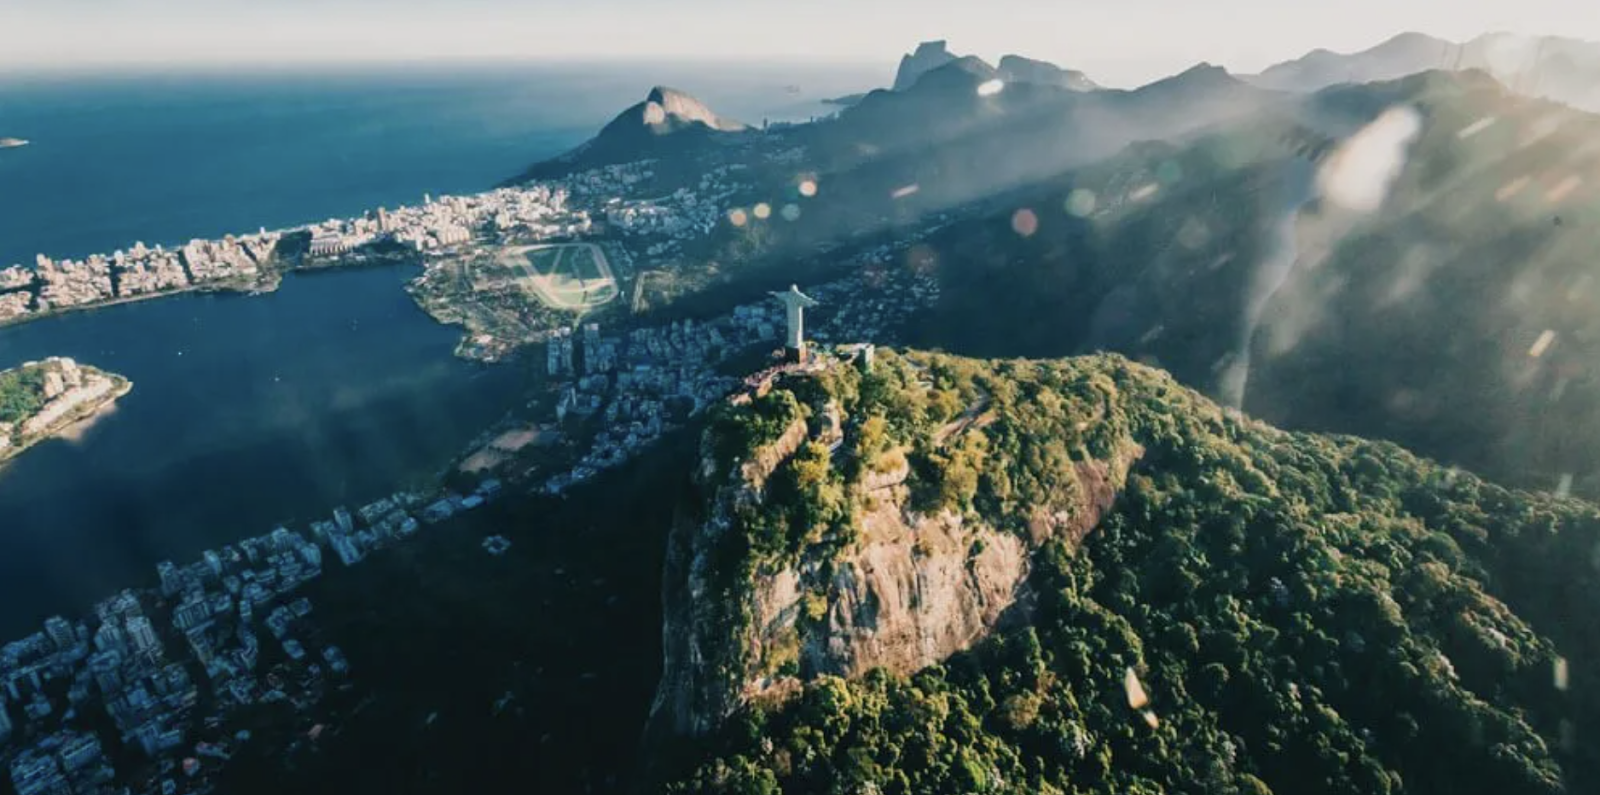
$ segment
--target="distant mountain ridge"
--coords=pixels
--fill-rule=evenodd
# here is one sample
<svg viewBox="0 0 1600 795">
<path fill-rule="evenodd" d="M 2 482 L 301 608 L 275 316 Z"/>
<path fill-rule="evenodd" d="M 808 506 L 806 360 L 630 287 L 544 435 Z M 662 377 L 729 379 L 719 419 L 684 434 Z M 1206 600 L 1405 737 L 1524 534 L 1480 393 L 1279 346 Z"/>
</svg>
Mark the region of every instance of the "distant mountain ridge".
<svg viewBox="0 0 1600 795">
<path fill-rule="evenodd" d="M 1081 71 L 1065 68 L 1050 62 L 1006 53 L 994 67 L 997 77 L 1009 83 L 1028 83 L 1054 86 L 1075 91 L 1090 91 L 1102 88 Z M 950 51 L 946 39 L 920 42 L 913 52 L 903 55 L 890 90 L 899 92 L 909 90 L 925 75 L 961 58 Z M 864 92 L 826 100 L 824 102 L 848 107 L 857 104 L 871 92 Z"/>
<path fill-rule="evenodd" d="M 621 112 L 602 128 L 595 137 L 555 159 L 537 164 L 512 181 L 519 182 L 594 165 L 655 157 L 690 148 L 715 135 L 742 133 L 750 129 L 743 123 L 718 115 L 704 103 L 686 92 L 663 86 L 654 86 L 642 101 Z"/>
<path fill-rule="evenodd" d="M 1462 44 L 1416 32 L 1405 32 L 1358 53 L 1337 53 L 1324 49 L 1316 49 L 1299 58 L 1274 65 L 1253 76 L 1243 78 L 1264 88 L 1307 92 L 1342 83 L 1361 83 L 1391 80 L 1430 70 L 1483 70 L 1517 92 L 1547 98 L 1592 111 L 1600 110 L 1600 43 L 1556 36 L 1531 36 L 1490 32 Z"/>
<path fill-rule="evenodd" d="M 925 74 L 955 60 L 956 56 L 949 52 L 946 41 L 942 40 L 921 42 L 914 51 L 903 56 L 898 67 L 892 90 L 903 91 L 912 87 Z"/>
<path fill-rule="evenodd" d="M 1054 85 L 1074 91 L 1086 91 L 1099 90 L 1100 86 L 1088 78 L 1084 72 L 1061 67 L 1047 61 L 1037 60 L 1014 54 L 1005 54 L 998 63 L 997 68 L 1002 78 L 1009 82 L 1018 82 Z"/>
<path fill-rule="evenodd" d="M 885 195 L 899 185 L 917 183 L 919 192 L 894 206 L 904 211 L 933 212 L 994 194 L 1049 174 L 1110 155 L 1133 141 L 1174 138 L 1273 103 L 1276 93 L 1244 83 L 1218 67 L 1203 65 L 1139 89 L 1077 91 L 1056 83 L 1009 82 L 997 68 L 968 55 L 923 74 L 910 90 L 875 90 L 827 123 L 803 128 L 797 135 L 812 153 L 819 170 L 864 196 Z M 1004 82 L 991 93 L 983 87 L 996 79 Z"/>
<path fill-rule="evenodd" d="M 869 198 L 840 211 L 875 214 L 894 189 L 917 180 L 918 173 L 941 174 L 940 180 L 923 183 L 916 199 L 901 204 L 921 214 L 946 208 L 1111 154 L 1134 140 L 1168 139 L 1260 107 L 1276 94 L 1231 77 L 1223 68 L 1205 64 L 1135 90 L 1083 89 L 1093 84 L 1081 73 L 1010 55 L 1004 71 L 975 56 L 954 56 L 941 41 L 918 46 L 900 75 L 914 82 L 903 90 L 880 89 L 867 93 L 830 120 L 772 132 L 803 147 L 816 170 Z M 551 177 L 600 165 L 647 159 L 670 159 L 686 169 L 696 157 L 719 159 L 722 144 L 769 135 L 721 118 L 702 103 L 681 91 L 657 88 L 644 101 L 621 113 L 591 140 L 563 156 L 530 168 L 517 180 Z M 860 223 L 848 215 L 839 217 L 841 227 Z"/>
<path fill-rule="evenodd" d="M 1392 82 L 1334 86 L 1310 96 L 1287 95 L 1279 110 L 1216 126 L 1185 142 L 1142 142 L 1084 169 L 1007 194 L 986 217 L 958 219 L 925 243 L 941 257 L 942 304 L 914 343 L 977 356 L 1050 355 L 1109 349 L 1153 363 L 1214 394 L 1226 394 L 1224 376 L 1242 361 L 1249 376 L 1240 401 L 1246 412 L 1279 425 L 1387 438 L 1482 474 L 1520 484 L 1600 495 L 1600 429 L 1593 408 L 1600 400 L 1591 366 L 1600 322 L 1590 256 L 1600 232 L 1589 175 L 1600 161 L 1600 118 L 1519 95 L 1481 71 L 1423 73 Z M 1335 206 L 1320 194 L 1301 204 L 1308 170 L 1318 185 L 1334 178 L 1352 140 L 1369 139 L 1378 120 L 1408 119 L 1417 132 L 1376 210 L 1352 211 Z M 1038 232 L 1021 240 L 1010 224 L 1017 206 L 1038 211 Z M 1288 270 L 1276 289 L 1258 297 L 1254 284 L 1275 260 Z M 1260 326 L 1248 325 L 1251 300 L 1260 300 Z M 1295 241 L 1286 258 L 1272 252 L 1286 239 Z M 1551 131 L 1530 141 L 1533 128 Z"/>
</svg>

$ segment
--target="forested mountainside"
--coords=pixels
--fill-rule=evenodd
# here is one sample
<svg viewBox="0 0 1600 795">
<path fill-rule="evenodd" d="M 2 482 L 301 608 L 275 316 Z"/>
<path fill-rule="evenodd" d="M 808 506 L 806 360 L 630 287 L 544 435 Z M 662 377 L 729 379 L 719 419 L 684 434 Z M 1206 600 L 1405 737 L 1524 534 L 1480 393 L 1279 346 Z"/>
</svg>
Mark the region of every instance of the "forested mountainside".
<svg viewBox="0 0 1600 795">
<path fill-rule="evenodd" d="M 674 792 L 918 792 L 1577 793 L 1596 787 L 1600 628 L 1588 606 L 1600 590 L 1600 514 L 1591 503 L 1505 489 L 1377 441 L 1279 431 L 1221 408 L 1162 373 L 1117 356 L 989 362 L 937 354 L 880 352 L 873 364 L 835 364 L 819 374 L 789 376 L 716 412 L 702 448 L 700 502 L 675 529 L 667 573 L 667 663 L 654 717 L 663 773 Z"/>
<path fill-rule="evenodd" d="M 1416 451 L 1508 482 L 1553 489 L 1568 475 L 1577 494 L 1600 494 L 1600 435 L 1595 346 L 1600 337 L 1599 289 L 1591 254 L 1600 243 L 1594 175 L 1600 166 L 1600 117 L 1516 95 L 1481 73 L 1435 73 L 1390 83 L 1339 87 L 1313 96 L 1301 110 L 1216 129 L 1191 142 L 1140 144 L 1109 160 L 1001 198 L 986 215 L 956 221 L 926 241 L 944 286 L 942 306 L 921 327 L 918 344 L 978 355 L 1059 355 L 1109 348 L 1170 370 L 1185 382 L 1283 427 L 1344 432 L 1394 440 Z M 1017 213 L 1025 211 L 1028 234 L 1019 234 Z"/>
</svg>

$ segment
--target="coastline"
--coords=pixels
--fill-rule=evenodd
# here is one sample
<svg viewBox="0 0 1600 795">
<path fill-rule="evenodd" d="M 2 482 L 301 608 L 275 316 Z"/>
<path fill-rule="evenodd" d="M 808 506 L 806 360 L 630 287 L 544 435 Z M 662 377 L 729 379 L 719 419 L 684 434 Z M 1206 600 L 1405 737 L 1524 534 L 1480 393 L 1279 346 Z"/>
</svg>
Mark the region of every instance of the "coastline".
<svg viewBox="0 0 1600 795">
<path fill-rule="evenodd" d="M 367 255 L 356 257 L 343 255 L 338 257 L 316 259 L 310 262 L 303 261 L 284 267 L 263 266 L 253 277 L 222 279 L 171 289 L 118 297 L 106 300 L 68 306 L 54 307 L 9 318 L 0 318 L 1 329 L 78 312 L 99 310 L 115 306 L 183 295 L 212 293 L 251 296 L 271 294 L 281 287 L 284 276 L 292 272 L 309 273 L 356 268 L 390 267 L 416 263 L 404 257 Z"/>
<path fill-rule="evenodd" d="M 116 306 L 194 293 L 235 293 L 246 295 L 271 293 L 278 289 L 282 281 L 283 270 L 273 269 L 269 271 L 264 270 L 254 279 L 222 280 L 174 289 L 151 292 L 68 306 L 50 308 L 0 320 L 1 329 L 78 312 L 98 310 Z"/>
<path fill-rule="evenodd" d="M 75 424 L 91 418 L 132 391 L 133 382 L 125 377 L 85 365 L 81 368 L 86 375 L 106 378 L 113 384 L 109 392 L 95 399 L 76 406 L 42 431 L 17 437 L 16 441 L 0 450 L 0 466 L 10 461 L 40 443 L 60 435 Z"/>
</svg>

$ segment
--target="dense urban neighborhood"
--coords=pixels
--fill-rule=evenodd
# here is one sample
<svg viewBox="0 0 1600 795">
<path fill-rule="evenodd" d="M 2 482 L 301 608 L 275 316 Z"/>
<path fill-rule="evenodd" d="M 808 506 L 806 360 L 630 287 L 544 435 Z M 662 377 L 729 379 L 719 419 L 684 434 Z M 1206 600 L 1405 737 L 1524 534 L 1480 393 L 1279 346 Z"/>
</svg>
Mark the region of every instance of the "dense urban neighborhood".
<svg viewBox="0 0 1600 795">
<path fill-rule="evenodd" d="M 38 255 L 33 266 L 13 265 L 0 270 L 0 324 L 23 321 L 55 312 L 159 296 L 192 289 L 271 289 L 281 272 L 299 267 L 323 267 L 420 258 L 429 268 L 419 281 L 425 284 L 441 280 L 439 273 L 466 258 L 515 243 L 577 239 L 603 230 L 608 238 L 625 240 L 644 257 L 658 259 L 676 254 L 684 241 L 709 233 L 723 215 L 722 202 L 737 190 L 737 167 L 725 167 L 705 174 L 696 190 L 681 188 L 655 199 L 634 196 L 653 176 L 649 161 L 607 166 L 569 176 L 465 196 L 426 196 L 420 205 L 375 209 L 356 218 L 331 219 L 292 228 L 210 240 L 197 239 L 174 248 L 136 243 L 130 248 L 76 260 Z M 425 309 L 448 318 L 452 304 L 477 299 L 469 282 L 464 293 L 446 289 L 418 293 Z M 505 334 L 500 328 L 461 319 L 473 331 Z M 536 336 L 524 330 L 517 342 L 537 341 Z"/>
</svg>

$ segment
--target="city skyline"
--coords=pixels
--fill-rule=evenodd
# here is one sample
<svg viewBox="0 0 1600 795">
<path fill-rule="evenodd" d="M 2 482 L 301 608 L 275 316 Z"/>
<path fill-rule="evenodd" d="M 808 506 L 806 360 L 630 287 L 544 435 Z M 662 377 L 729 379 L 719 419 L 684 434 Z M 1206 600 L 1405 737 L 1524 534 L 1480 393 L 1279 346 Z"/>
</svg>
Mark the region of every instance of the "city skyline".
<svg viewBox="0 0 1600 795">
<path fill-rule="evenodd" d="M 921 4 L 908 0 L 883 0 L 869 5 L 835 0 L 788 6 L 752 0 L 686 0 L 668 7 L 635 0 L 598 0 L 574 8 L 543 1 L 463 0 L 447 4 L 422 0 L 283 0 L 272 4 L 191 0 L 22 0 L 0 10 L 0 69 L 91 69 L 122 65 L 198 66 L 488 60 L 602 61 L 795 59 L 889 65 L 919 40 L 947 38 L 953 51 L 994 59 L 1006 51 L 1054 61 L 1114 86 L 1137 85 L 1205 60 L 1238 72 L 1252 72 L 1319 47 L 1345 53 L 1364 49 L 1407 30 L 1459 41 L 1498 31 L 1600 39 L 1600 15 L 1554 0 L 1467 0 L 1354 1 L 1301 8 L 1258 0 L 1225 0 L 1200 6 L 1168 0 L 1133 0 L 1115 5 L 1089 0 L 1001 0 L 985 4 Z"/>
</svg>

